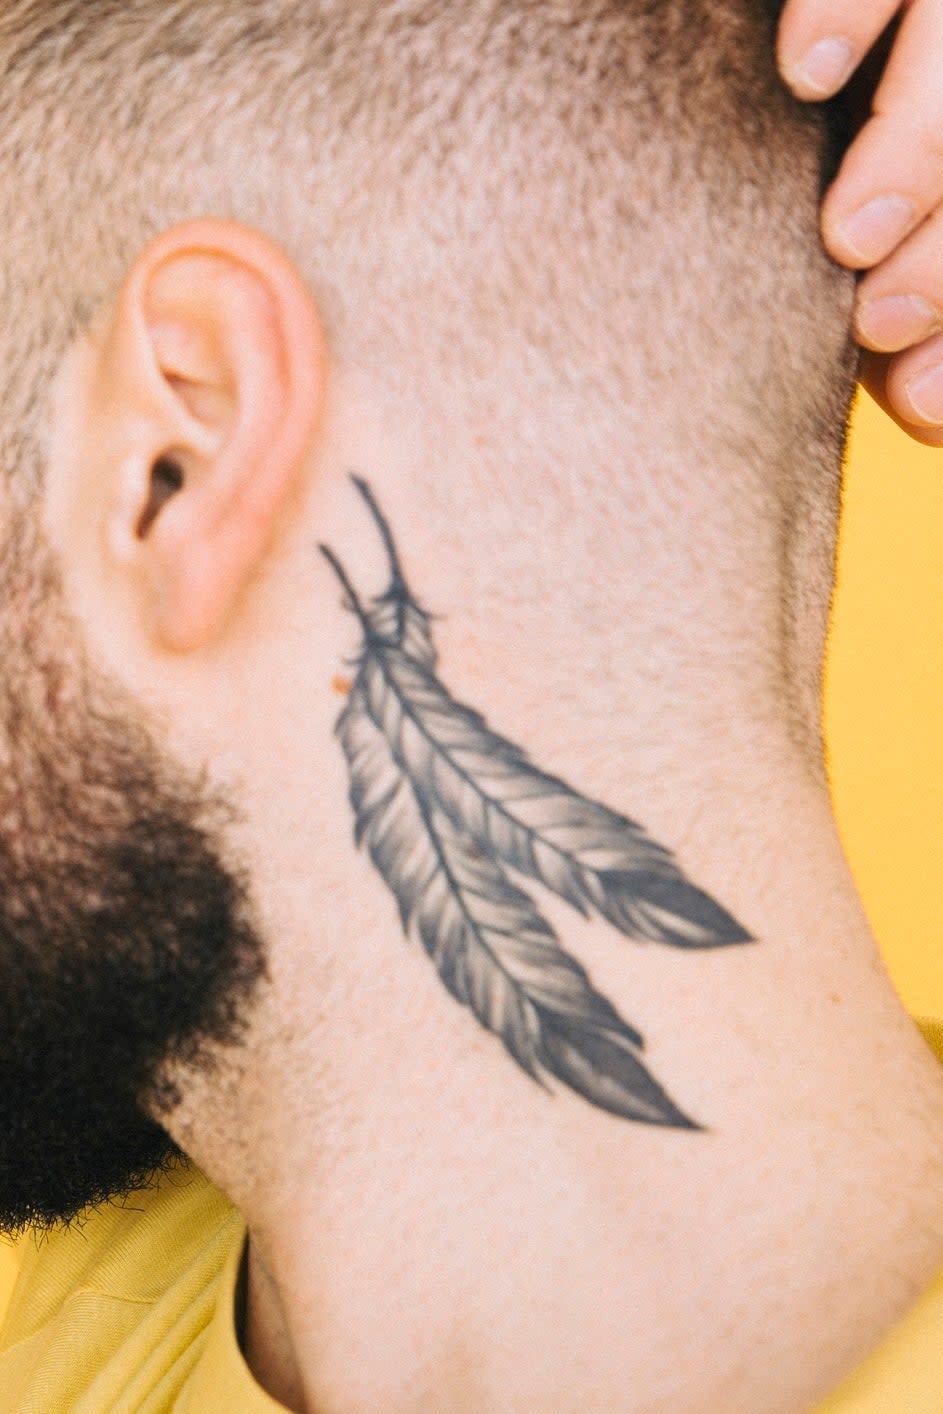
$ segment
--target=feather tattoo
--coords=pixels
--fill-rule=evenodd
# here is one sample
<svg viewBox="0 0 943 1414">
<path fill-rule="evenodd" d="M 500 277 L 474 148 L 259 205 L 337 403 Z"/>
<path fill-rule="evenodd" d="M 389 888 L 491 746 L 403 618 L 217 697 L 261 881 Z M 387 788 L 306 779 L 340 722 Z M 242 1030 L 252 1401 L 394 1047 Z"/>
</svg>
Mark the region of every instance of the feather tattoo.
<svg viewBox="0 0 943 1414">
<path fill-rule="evenodd" d="M 396 899 L 405 934 L 420 942 L 450 994 L 473 1013 L 530 1076 L 546 1088 L 551 1076 L 602 1109 L 628 1120 L 697 1130 L 656 1081 L 641 1058 L 645 1041 L 594 987 L 585 969 L 562 948 L 556 934 L 511 874 L 543 884 L 585 916 L 599 914 L 626 937 L 684 948 L 714 948 L 753 941 L 729 913 L 686 878 L 673 855 L 634 821 L 581 795 L 560 779 L 535 767 L 524 750 L 492 731 L 480 713 L 454 699 L 438 677 L 431 616 L 410 592 L 390 527 L 365 480 L 353 478 L 383 540 L 390 567 L 389 587 L 365 606 L 334 551 L 320 547 L 343 587 L 345 606 L 358 617 L 363 637 L 355 681 L 336 730 L 349 767 L 356 836 Z"/>
</svg>

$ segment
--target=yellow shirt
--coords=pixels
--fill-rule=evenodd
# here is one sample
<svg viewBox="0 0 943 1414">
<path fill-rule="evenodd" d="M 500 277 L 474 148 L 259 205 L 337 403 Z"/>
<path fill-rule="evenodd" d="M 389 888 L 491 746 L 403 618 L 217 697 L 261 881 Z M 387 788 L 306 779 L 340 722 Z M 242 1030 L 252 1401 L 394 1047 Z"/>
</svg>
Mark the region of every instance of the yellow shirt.
<svg viewBox="0 0 943 1414">
<path fill-rule="evenodd" d="M 38 1240 L 28 1237 L 20 1245 L 20 1271 L 0 1340 L 0 1414 L 284 1414 L 283 1408 L 256 1385 L 241 1354 L 236 1333 L 236 1292 L 246 1234 L 244 1222 L 230 1204 L 194 1169 L 182 1169 L 151 1191 L 100 1209 L 75 1226 Z M 860 1370 L 856 1371 L 817 1414 L 940 1414 L 943 1409 L 943 1273 L 931 1289 Z M 923 1031 L 943 1062 L 943 1024 L 925 1023 Z"/>
</svg>

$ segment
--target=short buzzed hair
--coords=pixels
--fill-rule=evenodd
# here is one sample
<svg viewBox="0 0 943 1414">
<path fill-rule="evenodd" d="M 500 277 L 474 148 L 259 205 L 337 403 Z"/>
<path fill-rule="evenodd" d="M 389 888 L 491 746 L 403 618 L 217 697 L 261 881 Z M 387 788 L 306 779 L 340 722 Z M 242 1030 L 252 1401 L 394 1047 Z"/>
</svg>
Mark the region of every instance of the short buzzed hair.
<svg viewBox="0 0 943 1414">
<path fill-rule="evenodd" d="M 48 382 L 69 342 L 117 287 L 148 240 L 178 221 L 209 214 L 254 224 L 284 245 L 313 289 L 335 354 L 409 391 L 460 387 L 466 396 L 493 377 L 496 348 L 534 347 L 550 360 L 561 385 L 596 383 L 648 435 L 670 422 L 675 440 L 773 466 L 793 510 L 789 615 L 799 625 L 809 604 L 821 621 L 831 579 L 840 462 L 855 365 L 849 334 L 852 284 L 828 259 L 816 238 L 819 201 L 835 148 L 824 111 L 796 103 L 776 75 L 773 55 L 777 0 L 8 0 L 0 13 L 0 287 L 3 301 L 1 467 L 22 498 L 31 495 L 21 437 L 41 434 Z"/>
<path fill-rule="evenodd" d="M 0 15 L 0 209 L 4 318 L 13 358 L 30 370 L 59 358 L 65 341 L 116 286 L 147 240 L 175 222 L 207 213 L 249 221 L 283 241 L 313 285 L 339 348 L 388 367 L 392 351 L 434 343 L 437 358 L 471 357 L 482 332 L 546 334 L 546 307 L 583 283 L 634 308 L 632 331 L 648 366 L 673 359 L 672 336 L 729 349 L 737 379 L 765 384 L 772 419 L 804 411 L 777 403 L 790 371 L 829 383 L 846 336 L 835 270 L 808 240 L 821 187 L 825 132 L 821 116 L 790 99 L 774 72 L 772 0 L 239 0 L 7 0 Z M 406 294 L 424 295 L 423 316 L 408 326 Z"/>
</svg>

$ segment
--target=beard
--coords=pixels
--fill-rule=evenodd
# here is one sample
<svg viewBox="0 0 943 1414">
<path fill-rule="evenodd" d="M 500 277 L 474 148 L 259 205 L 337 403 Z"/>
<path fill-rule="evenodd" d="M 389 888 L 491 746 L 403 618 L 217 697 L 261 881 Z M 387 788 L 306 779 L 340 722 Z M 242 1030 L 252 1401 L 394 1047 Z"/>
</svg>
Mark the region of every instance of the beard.
<svg viewBox="0 0 943 1414">
<path fill-rule="evenodd" d="M 265 975 L 264 948 L 251 920 L 246 879 L 224 857 L 222 839 L 232 813 L 205 785 L 169 761 L 133 701 L 88 663 L 79 628 L 67 613 L 55 562 L 32 518 L 23 515 L 7 538 L 0 570 L 0 1193 L 0 1229 L 8 1231 L 69 1221 L 85 1208 L 141 1187 L 180 1156 L 158 1120 L 169 1115 L 182 1097 L 167 1075 L 216 1066 L 222 1049 L 240 1044 L 252 998 Z"/>
</svg>

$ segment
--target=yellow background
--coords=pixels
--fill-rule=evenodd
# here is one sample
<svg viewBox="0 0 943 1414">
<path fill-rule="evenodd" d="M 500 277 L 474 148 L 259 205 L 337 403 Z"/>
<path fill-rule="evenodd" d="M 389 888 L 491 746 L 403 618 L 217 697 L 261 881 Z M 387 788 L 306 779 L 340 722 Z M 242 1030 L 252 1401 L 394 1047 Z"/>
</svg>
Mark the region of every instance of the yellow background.
<svg viewBox="0 0 943 1414">
<path fill-rule="evenodd" d="M 911 442 L 864 396 L 857 409 L 846 488 L 838 587 L 826 697 L 826 723 L 836 810 L 852 866 L 890 969 L 907 1007 L 916 1014 L 943 1016 L 943 566 L 943 452 L 924 449 Z M 1 1311 L 13 1269 L 12 1252 L 0 1245 L 0 1307 Z"/>
<path fill-rule="evenodd" d="M 858 886 L 896 984 L 909 1011 L 943 1017 L 943 575 L 943 452 L 914 444 L 865 396 L 857 409 L 845 495 L 837 593 L 828 672 L 825 715 L 836 813 Z"/>
</svg>

